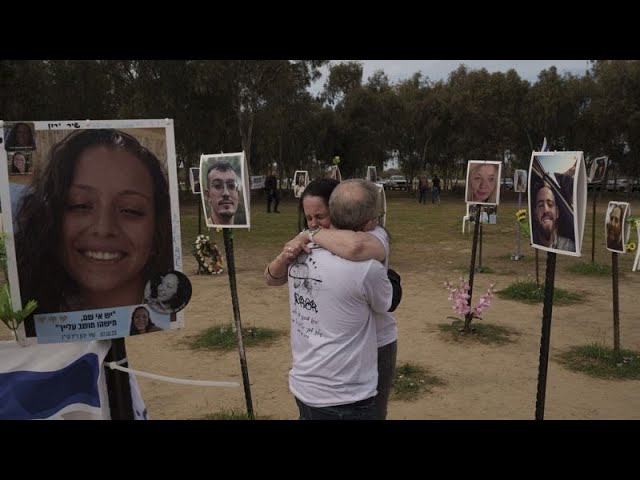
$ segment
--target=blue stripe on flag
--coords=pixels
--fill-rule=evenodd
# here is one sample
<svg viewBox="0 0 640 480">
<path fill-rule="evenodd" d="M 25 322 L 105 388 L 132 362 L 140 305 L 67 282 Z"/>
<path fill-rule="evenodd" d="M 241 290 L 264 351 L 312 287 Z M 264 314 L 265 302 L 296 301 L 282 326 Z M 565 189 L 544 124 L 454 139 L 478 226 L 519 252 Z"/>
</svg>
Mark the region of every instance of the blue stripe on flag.
<svg viewBox="0 0 640 480">
<path fill-rule="evenodd" d="M 99 370 L 99 360 L 97 354 L 89 353 L 84 355 L 66 367 L 59 370 L 46 372 L 28 371 L 19 371 L 4 373 L 0 373 L 0 419 L 42 419 L 50 417 L 69 405 L 80 403 L 89 405 L 93 407 L 100 407 L 100 399 L 98 386 Z"/>
</svg>

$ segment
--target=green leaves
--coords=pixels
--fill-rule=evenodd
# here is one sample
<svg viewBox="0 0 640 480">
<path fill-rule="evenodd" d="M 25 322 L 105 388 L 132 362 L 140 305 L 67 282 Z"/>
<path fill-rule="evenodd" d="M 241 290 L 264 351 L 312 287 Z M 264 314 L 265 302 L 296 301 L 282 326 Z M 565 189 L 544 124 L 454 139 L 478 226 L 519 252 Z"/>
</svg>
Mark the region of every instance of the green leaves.
<svg viewBox="0 0 640 480">
<path fill-rule="evenodd" d="M 2 320 L 8 328 L 15 332 L 20 324 L 32 313 L 34 312 L 38 305 L 35 300 L 30 300 L 22 310 L 14 311 L 12 305 L 10 292 L 7 284 L 5 284 L 3 289 L 0 292 L 0 320 Z"/>
</svg>

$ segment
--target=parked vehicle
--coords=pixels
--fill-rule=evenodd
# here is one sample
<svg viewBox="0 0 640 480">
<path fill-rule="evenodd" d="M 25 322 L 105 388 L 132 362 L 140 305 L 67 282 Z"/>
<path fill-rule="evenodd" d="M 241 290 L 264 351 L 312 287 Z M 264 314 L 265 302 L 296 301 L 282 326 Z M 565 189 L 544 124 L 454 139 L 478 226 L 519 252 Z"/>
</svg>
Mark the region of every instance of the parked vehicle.
<svg viewBox="0 0 640 480">
<path fill-rule="evenodd" d="M 399 189 L 403 190 L 407 190 L 407 181 L 405 177 L 401 175 L 391 175 L 384 185 L 384 188 L 387 190 Z"/>
<path fill-rule="evenodd" d="M 507 177 L 506 178 L 502 178 L 501 183 L 502 188 L 506 190 L 512 190 L 514 189 L 513 178 Z"/>
<path fill-rule="evenodd" d="M 629 191 L 631 187 L 631 183 L 629 179 L 623 178 L 618 178 L 617 181 L 613 179 L 608 180 L 607 185 L 607 191 L 612 192 L 625 192 Z"/>
</svg>

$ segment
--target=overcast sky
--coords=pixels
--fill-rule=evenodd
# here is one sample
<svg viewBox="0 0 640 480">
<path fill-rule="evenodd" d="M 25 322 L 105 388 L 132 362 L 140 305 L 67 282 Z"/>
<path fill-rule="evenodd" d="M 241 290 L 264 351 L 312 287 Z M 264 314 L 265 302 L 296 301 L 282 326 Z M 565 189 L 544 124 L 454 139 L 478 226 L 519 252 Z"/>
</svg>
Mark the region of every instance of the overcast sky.
<svg viewBox="0 0 640 480">
<path fill-rule="evenodd" d="M 361 60 L 363 64 L 363 80 L 365 84 L 370 75 L 377 70 L 383 70 L 393 83 L 411 77 L 417 70 L 432 81 L 446 80 L 449 74 L 461 64 L 465 64 L 471 69 L 485 68 L 490 72 L 505 72 L 512 68 L 517 71 L 520 77 L 533 83 L 537 81 L 537 76 L 541 71 L 555 65 L 559 74 L 569 73 L 580 76 L 584 75 L 589 68 L 588 60 Z M 324 69 L 322 78 L 314 84 L 311 90 L 314 94 L 322 90 L 328 70 Z M 350 60 L 331 60 L 332 65 Z"/>
</svg>

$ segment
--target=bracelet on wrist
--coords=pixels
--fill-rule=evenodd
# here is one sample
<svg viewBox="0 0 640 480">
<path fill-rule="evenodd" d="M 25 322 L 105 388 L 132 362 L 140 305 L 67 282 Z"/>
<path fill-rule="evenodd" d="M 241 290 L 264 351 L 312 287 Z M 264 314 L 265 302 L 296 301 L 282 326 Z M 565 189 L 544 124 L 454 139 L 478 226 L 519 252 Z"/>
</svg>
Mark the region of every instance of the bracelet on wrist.
<svg viewBox="0 0 640 480">
<path fill-rule="evenodd" d="M 286 273 L 285 275 L 281 277 L 277 277 L 273 276 L 273 275 L 270 271 L 269 264 L 267 267 L 267 272 L 270 277 L 275 280 L 280 280 L 285 278 L 286 277 Z"/>
</svg>

